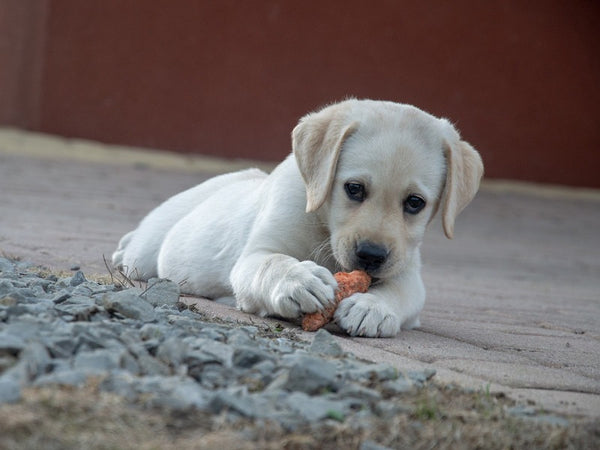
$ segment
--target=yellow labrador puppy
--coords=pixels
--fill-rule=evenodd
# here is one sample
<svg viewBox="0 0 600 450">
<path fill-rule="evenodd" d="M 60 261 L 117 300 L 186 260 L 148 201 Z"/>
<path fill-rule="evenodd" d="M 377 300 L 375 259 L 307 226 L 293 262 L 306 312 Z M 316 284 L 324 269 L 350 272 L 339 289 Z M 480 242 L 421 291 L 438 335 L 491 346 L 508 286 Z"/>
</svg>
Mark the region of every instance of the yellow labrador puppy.
<svg viewBox="0 0 600 450">
<path fill-rule="evenodd" d="M 412 106 L 388 102 L 350 99 L 304 116 L 293 131 L 293 152 L 269 175 L 255 169 L 219 176 L 172 197 L 148 214 L 136 229 L 122 237 L 112 263 L 143 279 L 158 276 L 180 283 L 184 292 L 210 298 L 234 295 L 239 308 L 247 312 L 291 318 L 319 310 L 333 302 L 336 283 L 332 271 L 363 269 L 375 278 L 368 293 L 357 293 L 342 302 L 335 315 L 336 324 L 353 336 L 393 336 L 401 330 L 419 326 L 419 315 L 425 300 L 425 289 L 420 275 L 421 265 L 419 248 L 427 225 L 439 208 L 445 233 L 451 239 L 456 216 L 472 200 L 478 188 L 483 171 L 481 158 L 447 120 L 436 118 Z"/>
</svg>

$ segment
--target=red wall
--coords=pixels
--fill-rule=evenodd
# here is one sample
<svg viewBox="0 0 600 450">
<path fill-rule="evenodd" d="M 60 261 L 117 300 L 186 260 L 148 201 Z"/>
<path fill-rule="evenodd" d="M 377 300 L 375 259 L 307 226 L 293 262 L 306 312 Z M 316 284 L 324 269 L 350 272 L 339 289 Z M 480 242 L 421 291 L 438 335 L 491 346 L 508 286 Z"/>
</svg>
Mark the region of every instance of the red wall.
<svg viewBox="0 0 600 450">
<path fill-rule="evenodd" d="M 484 157 L 487 176 L 600 187 L 600 129 L 597 110 L 600 100 L 600 42 L 597 29 L 600 17 L 600 2 L 588 0 L 494 1 L 301 1 L 65 0 L 25 1 L 29 6 L 47 4 L 37 100 L 21 121 L 0 116 L 1 121 L 52 133 L 120 143 L 226 156 L 278 160 L 290 151 L 290 131 L 301 115 L 323 104 L 349 96 L 377 98 L 412 103 L 432 113 L 450 118 Z"/>
</svg>

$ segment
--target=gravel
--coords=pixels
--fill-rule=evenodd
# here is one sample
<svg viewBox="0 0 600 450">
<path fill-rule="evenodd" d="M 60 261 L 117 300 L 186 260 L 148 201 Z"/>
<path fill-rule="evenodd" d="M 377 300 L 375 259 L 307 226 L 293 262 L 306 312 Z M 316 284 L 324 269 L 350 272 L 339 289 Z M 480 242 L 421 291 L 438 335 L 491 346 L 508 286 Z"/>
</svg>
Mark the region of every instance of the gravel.
<svg viewBox="0 0 600 450">
<path fill-rule="evenodd" d="M 404 373 L 389 365 L 369 363 L 345 352 L 325 329 L 316 333 L 312 342 L 303 342 L 278 329 L 235 323 L 217 323 L 179 304 L 179 288 L 169 280 L 151 279 L 146 289 L 134 288 L 123 289 L 90 281 L 77 269 L 71 277 L 58 278 L 27 263 L 0 258 L 0 403 L 19 402 L 23 388 L 30 386 L 82 386 L 93 377 L 103 391 L 115 393 L 130 401 L 177 411 L 193 408 L 215 414 L 224 414 L 229 419 L 272 420 L 291 431 L 318 421 L 342 421 L 353 415 L 382 417 L 395 411 L 393 403 L 384 398 L 416 390 L 434 375 L 432 371 Z"/>
</svg>

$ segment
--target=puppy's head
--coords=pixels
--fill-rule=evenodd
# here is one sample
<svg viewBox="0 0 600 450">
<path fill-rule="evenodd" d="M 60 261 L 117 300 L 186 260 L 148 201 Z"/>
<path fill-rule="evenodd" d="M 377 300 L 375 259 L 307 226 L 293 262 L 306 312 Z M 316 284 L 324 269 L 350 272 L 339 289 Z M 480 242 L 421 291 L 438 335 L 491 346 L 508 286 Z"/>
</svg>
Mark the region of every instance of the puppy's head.
<svg viewBox="0 0 600 450">
<path fill-rule="evenodd" d="M 459 134 L 448 121 L 436 118 L 412 106 L 393 103 L 365 100 L 347 100 L 303 117 L 293 132 L 293 149 L 298 166 L 306 185 L 307 212 L 318 212 L 326 223 L 331 233 L 331 246 L 336 260 L 344 270 L 362 269 L 379 278 L 391 277 L 411 266 L 428 224 L 440 207 L 446 237 L 452 238 L 455 218 L 476 194 L 483 171 L 483 165 L 478 152 L 460 138 Z"/>
</svg>

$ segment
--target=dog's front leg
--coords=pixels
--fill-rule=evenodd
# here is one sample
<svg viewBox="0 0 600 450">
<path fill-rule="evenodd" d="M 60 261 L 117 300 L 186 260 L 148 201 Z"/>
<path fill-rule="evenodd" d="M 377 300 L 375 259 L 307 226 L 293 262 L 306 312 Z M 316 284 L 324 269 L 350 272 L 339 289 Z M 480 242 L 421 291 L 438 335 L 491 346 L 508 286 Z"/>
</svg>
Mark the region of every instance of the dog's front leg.
<svg viewBox="0 0 600 450">
<path fill-rule="evenodd" d="M 410 329 L 419 326 L 419 314 L 423 307 L 425 299 L 425 289 L 419 272 L 409 272 L 400 277 L 388 280 L 383 280 L 371 287 L 368 293 L 357 293 L 347 298 L 341 302 L 334 316 L 339 326 L 352 336 L 378 337 L 391 337 L 396 335 L 401 328 Z"/>
<path fill-rule="evenodd" d="M 255 252 L 242 256 L 236 263 L 231 273 L 230 279 L 237 301 L 238 307 L 244 311 L 261 315 L 274 315 L 286 318 L 295 318 L 305 313 L 315 312 L 333 303 L 337 282 L 329 270 L 311 261 L 300 261 L 292 257 L 282 254 L 266 252 Z"/>
</svg>

